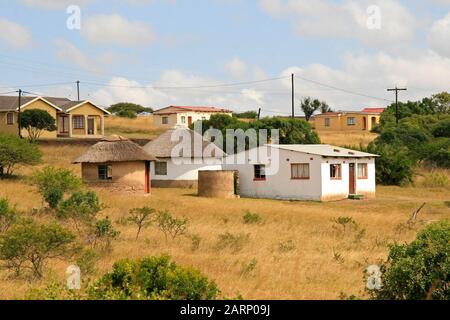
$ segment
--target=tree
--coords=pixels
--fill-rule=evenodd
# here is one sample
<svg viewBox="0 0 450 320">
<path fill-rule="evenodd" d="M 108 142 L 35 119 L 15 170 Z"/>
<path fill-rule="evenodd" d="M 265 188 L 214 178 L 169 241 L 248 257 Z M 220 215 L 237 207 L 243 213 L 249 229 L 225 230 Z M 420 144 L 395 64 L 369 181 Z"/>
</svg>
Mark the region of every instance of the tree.
<svg viewBox="0 0 450 320">
<path fill-rule="evenodd" d="M 302 100 L 300 106 L 305 115 L 306 121 L 309 121 L 317 110 L 322 110 L 323 114 L 325 109 L 327 113 L 329 109 L 330 110 L 329 106 L 324 102 L 322 102 L 317 99 L 312 99 L 311 97 L 307 97 Z"/>
<path fill-rule="evenodd" d="M 18 221 L 19 217 L 16 209 L 15 208 L 10 206 L 8 199 L 4 198 L 0 199 L 0 234 L 4 234 L 5 233 Z"/>
<path fill-rule="evenodd" d="M 38 109 L 31 109 L 25 111 L 21 113 L 20 121 L 21 127 L 27 131 L 29 140 L 33 142 L 38 140 L 44 131 L 49 131 L 51 132 L 57 129 L 55 122 L 55 120 L 47 111 Z"/>
<path fill-rule="evenodd" d="M 79 229 L 78 222 L 89 226 L 93 224 L 95 220 L 96 216 L 103 208 L 98 197 L 96 193 L 92 191 L 80 191 L 72 194 L 69 199 L 66 200 L 61 203 L 58 209 L 58 217 L 65 219 L 71 219 L 75 224 L 77 230 Z"/>
<path fill-rule="evenodd" d="M 162 300 L 211 300 L 216 298 L 220 292 L 215 283 L 210 281 L 197 270 L 190 268 L 181 267 L 170 261 L 170 256 L 163 255 L 159 257 L 149 257 L 138 261 L 124 260 L 119 261 L 114 264 L 112 272 L 106 274 L 96 283 L 89 289 L 89 299 L 100 300 L 114 299 L 125 300 L 131 299 Z"/>
<path fill-rule="evenodd" d="M 69 231 L 54 223 L 40 225 L 32 220 L 26 220 L 15 226 L 0 238 L 0 260 L 5 261 L 7 268 L 14 271 L 16 276 L 20 276 L 23 269 L 27 269 L 31 270 L 34 277 L 39 278 L 43 277 L 43 269 L 46 262 L 50 259 L 60 259 L 70 257 L 76 252 L 77 248 L 74 242 L 75 236 Z"/>
<path fill-rule="evenodd" d="M 322 114 L 332 112 L 334 111 L 329 106 L 327 103 L 323 102 L 322 101 L 320 109 Z"/>
<path fill-rule="evenodd" d="M 401 245 L 396 244 L 391 246 L 387 262 L 382 265 L 381 270 L 382 288 L 371 292 L 372 296 L 376 299 L 389 300 L 422 300 L 427 299 L 446 300 L 450 299 L 450 221 L 441 221 L 428 226 L 418 234 L 416 240 L 409 244 Z"/>
<path fill-rule="evenodd" d="M 38 189 L 44 199 L 52 209 L 56 209 L 62 200 L 67 192 L 77 190 L 81 185 L 81 180 L 69 170 L 65 169 L 58 169 L 51 167 L 45 167 L 43 170 L 35 172 L 32 177 L 32 183 L 37 186 Z"/>
<path fill-rule="evenodd" d="M 188 224 L 188 219 L 184 218 L 180 219 L 173 217 L 168 211 L 162 211 L 157 214 L 156 220 L 158 227 L 164 235 L 167 242 L 169 235 L 173 241 L 177 237 L 185 234 L 187 230 Z"/>
<path fill-rule="evenodd" d="M 123 102 L 112 105 L 109 109 L 108 107 L 108 111 L 121 117 L 135 118 L 137 114 L 144 112 L 153 112 L 153 108 L 147 108 L 137 104 L 124 102 Z"/>
<path fill-rule="evenodd" d="M 157 211 L 156 210 L 152 208 L 148 207 L 143 207 L 141 208 L 135 208 L 131 210 L 130 209 L 129 215 L 130 215 L 127 219 L 127 223 L 135 224 L 137 227 L 136 241 L 138 239 L 142 229 L 145 228 L 149 227 L 152 223 L 153 214 Z"/>
<path fill-rule="evenodd" d="M 12 175 L 16 166 L 21 165 L 38 165 L 41 161 L 42 154 L 37 145 L 30 143 L 15 136 L 9 135 L 0 135 L 0 178 L 8 177 Z"/>
<path fill-rule="evenodd" d="M 238 113 L 234 113 L 233 116 L 239 119 L 257 119 L 258 115 L 258 112 L 254 111 L 245 111 L 247 112 Z"/>
<path fill-rule="evenodd" d="M 108 216 L 104 219 L 100 220 L 96 222 L 94 229 L 94 246 L 100 245 L 102 250 L 110 250 L 111 246 L 112 240 L 116 239 L 119 236 L 120 232 L 115 229 L 112 224 L 112 223 Z"/>
</svg>

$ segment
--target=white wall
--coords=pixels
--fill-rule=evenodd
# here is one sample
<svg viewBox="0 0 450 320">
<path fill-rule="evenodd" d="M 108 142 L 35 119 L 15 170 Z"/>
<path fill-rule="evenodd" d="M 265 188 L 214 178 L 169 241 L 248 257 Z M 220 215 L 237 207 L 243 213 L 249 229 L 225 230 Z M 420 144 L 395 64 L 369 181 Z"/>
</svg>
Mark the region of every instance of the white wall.
<svg viewBox="0 0 450 320">
<path fill-rule="evenodd" d="M 192 123 L 203 120 L 203 117 L 205 120 L 209 120 L 213 114 L 217 114 L 219 113 L 203 112 L 187 112 L 183 113 L 178 113 L 177 116 L 177 125 L 187 127 L 189 127 L 188 117 L 192 117 Z M 182 123 L 182 117 L 185 117 L 186 121 L 185 123 Z M 229 115 L 232 116 L 231 112 Z"/>
<path fill-rule="evenodd" d="M 201 163 L 203 164 L 175 164 L 171 159 L 167 159 L 167 176 L 160 176 L 155 174 L 155 164 L 153 161 L 151 164 L 151 179 L 157 181 L 198 181 L 198 171 L 201 170 L 207 171 L 214 170 L 221 170 L 222 166 L 221 161 L 216 159 L 209 159 L 214 164 Z M 160 160 L 163 162 L 163 159 Z"/>
</svg>

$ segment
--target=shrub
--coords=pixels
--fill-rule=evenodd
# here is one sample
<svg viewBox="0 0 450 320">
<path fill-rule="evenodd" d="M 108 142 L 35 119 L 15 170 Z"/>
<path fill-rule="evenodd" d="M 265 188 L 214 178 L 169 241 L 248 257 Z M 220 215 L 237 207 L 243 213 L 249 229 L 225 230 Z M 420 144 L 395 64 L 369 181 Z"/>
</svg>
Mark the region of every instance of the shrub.
<svg viewBox="0 0 450 320">
<path fill-rule="evenodd" d="M 164 235 L 167 242 L 169 236 L 174 240 L 179 236 L 183 235 L 186 233 L 188 226 L 188 219 L 184 218 L 180 219 L 174 217 L 166 211 L 163 211 L 158 213 L 156 220 L 157 225 L 160 230 Z"/>
<path fill-rule="evenodd" d="M 241 251 L 246 243 L 249 241 L 249 234 L 239 234 L 235 235 L 228 232 L 227 233 L 221 234 L 217 237 L 219 238 L 217 243 L 216 248 L 220 250 L 227 248 L 229 248 L 235 253 Z"/>
<path fill-rule="evenodd" d="M 256 213 L 254 213 L 254 214 L 248 211 L 247 211 L 245 215 L 243 216 L 243 220 L 244 224 L 260 224 L 262 221 L 262 219 L 260 215 Z"/>
<path fill-rule="evenodd" d="M 81 252 L 77 258 L 76 263 L 79 268 L 80 268 L 82 275 L 90 275 L 94 274 L 97 270 L 96 268 L 96 264 L 99 259 L 99 258 L 96 252 L 88 249 Z"/>
<path fill-rule="evenodd" d="M 35 172 L 32 177 L 32 183 L 37 186 L 38 190 L 51 209 L 56 209 L 64 197 L 65 193 L 79 188 L 81 184 L 81 180 L 73 174 L 70 170 L 64 169 L 58 169 L 51 167 L 47 167 L 42 170 Z"/>
<path fill-rule="evenodd" d="M 201 242 L 202 239 L 201 238 L 199 235 L 192 235 L 190 236 L 191 242 L 191 250 L 193 251 L 197 251 L 199 249 Z"/>
<path fill-rule="evenodd" d="M 149 227 L 152 223 L 153 214 L 157 211 L 156 210 L 152 208 L 148 207 L 144 207 L 142 208 L 137 208 L 130 210 L 129 215 L 127 219 L 127 223 L 133 224 L 136 225 L 137 229 L 136 240 L 138 240 L 140 234 L 142 229 L 145 228 Z"/>
<path fill-rule="evenodd" d="M 123 260 L 114 264 L 112 272 L 105 275 L 93 286 L 89 289 L 91 299 L 153 299 L 158 300 L 162 299 L 175 300 L 209 300 L 214 299 L 219 295 L 219 290 L 214 282 L 210 281 L 198 271 L 194 269 L 181 267 L 171 262 L 169 256 L 162 256 L 146 258 L 138 261 Z"/>
<path fill-rule="evenodd" d="M 390 246 L 388 260 L 381 266 L 381 274 L 382 286 L 380 290 L 375 290 L 370 292 L 374 299 L 391 300 L 412 300 L 435 299 L 450 300 L 450 294 L 450 222 L 448 221 L 442 221 L 428 226 L 418 234 L 416 240 L 409 244 L 403 245 L 394 245 Z"/>
<path fill-rule="evenodd" d="M 34 277 L 39 278 L 43 277 L 43 269 L 46 262 L 50 259 L 69 257 L 75 253 L 76 247 L 74 244 L 75 236 L 69 231 L 54 223 L 40 225 L 31 220 L 27 220 L 16 225 L 1 237 L 0 244 L 0 260 L 5 261 L 7 268 L 14 271 L 16 276 L 20 276 L 23 269 L 30 269 Z"/>
<path fill-rule="evenodd" d="M 278 248 L 280 252 L 284 252 L 283 253 L 292 251 L 296 249 L 296 245 L 295 244 L 292 240 L 289 240 L 285 242 L 281 242 L 278 244 Z"/>
<path fill-rule="evenodd" d="M 249 263 L 243 264 L 242 268 L 240 272 L 241 277 L 247 277 L 256 269 L 258 261 L 256 258 L 253 258 Z"/>
<path fill-rule="evenodd" d="M 28 132 L 28 136 L 29 140 L 33 142 L 39 139 L 44 131 L 56 131 L 57 127 L 56 126 L 55 120 L 47 111 L 38 109 L 31 109 L 23 111 L 21 114 L 20 120 L 21 128 L 23 128 Z"/>
<path fill-rule="evenodd" d="M 338 226 L 340 226 L 342 229 L 343 234 L 346 234 L 347 229 L 352 227 L 355 228 L 357 227 L 357 224 L 352 217 L 344 217 L 343 216 L 336 218 L 332 219 L 332 222 Z"/>
<path fill-rule="evenodd" d="M 9 204 L 8 199 L 4 198 L 0 200 L 0 234 L 4 234 L 6 232 L 17 222 L 19 217 L 15 208 L 12 208 Z"/>
<path fill-rule="evenodd" d="M 102 250 L 109 250 L 112 248 L 111 244 L 113 240 L 114 240 L 119 236 L 120 232 L 116 230 L 112 224 L 111 220 L 107 217 L 103 219 L 96 222 L 94 232 L 94 246 L 100 246 Z"/>
<path fill-rule="evenodd" d="M 38 146 L 27 141 L 14 136 L 8 135 L 0 135 L 0 178 L 8 177 L 13 175 L 15 167 L 19 165 L 35 165 L 40 163 L 41 161 L 42 154 L 38 148 Z"/>
<path fill-rule="evenodd" d="M 58 209 L 58 213 L 57 214 L 59 218 L 70 219 L 74 221 L 76 225 L 80 222 L 88 225 L 92 224 L 95 219 L 96 215 L 101 211 L 103 207 L 100 203 L 99 199 L 96 193 L 91 191 L 81 191 L 74 193 L 66 200 L 61 203 Z"/>
</svg>

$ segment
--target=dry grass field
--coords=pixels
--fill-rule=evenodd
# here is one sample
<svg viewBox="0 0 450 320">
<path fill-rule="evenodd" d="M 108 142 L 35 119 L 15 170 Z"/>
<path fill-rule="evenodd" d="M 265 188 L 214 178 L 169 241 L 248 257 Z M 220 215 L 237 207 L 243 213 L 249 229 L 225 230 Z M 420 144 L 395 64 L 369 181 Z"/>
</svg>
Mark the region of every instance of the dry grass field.
<svg viewBox="0 0 450 320">
<path fill-rule="evenodd" d="M 444 203 L 450 200 L 450 188 L 404 187 L 379 187 L 376 200 L 345 201 L 326 203 L 242 199 L 226 200 L 198 198 L 195 190 L 167 189 L 155 189 L 150 197 L 114 194 L 104 190 L 96 189 L 101 199 L 108 207 L 101 213 L 117 222 L 132 208 L 146 205 L 161 210 L 167 210 L 176 216 L 189 218 L 189 234 L 200 236 L 200 247 L 195 251 L 188 236 L 166 242 L 163 235 L 154 227 L 144 230 L 139 241 L 135 241 L 135 228 L 116 224 L 121 233 L 113 245 L 113 251 L 102 255 L 97 265 L 98 270 L 96 277 L 109 270 L 115 261 L 124 258 L 136 258 L 167 253 L 179 264 L 192 266 L 200 270 L 210 278 L 215 280 L 226 297 L 235 297 L 240 294 L 247 299 L 339 299 L 341 294 L 361 296 L 364 288 L 363 273 L 367 266 L 379 263 L 386 258 L 388 244 L 395 242 L 408 242 L 414 239 L 418 229 L 428 222 L 450 218 L 450 207 Z M 74 261 L 52 261 L 48 266 L 45 278 L 38 282 L 30 282 L 26 279 L 13 280 L 5 270 L 0 271 L 0 299 L 23 298 L 31 287 L 42 287 L 55 280 L 64 283 L 66 267 Z M 8 197 L 21 211 L 28 212 L 33 208 L 41 208 L 43 204 L 35 189 L 27 183 L 26 177 L 32 170 L 25 168 L 17 171 L 23 177 L 12 181 L 0 181 L 0 197 Z M 85 147 L 64 147 L 44 146 L 45 163 L 56 167 L 69 167 L 79 174 L 80 167 L 70 164 L 71 160 L 85 150 Z M 248 240 L 235 241 L 236 249 L 217 249 L 218 236 L 227 232 L 236 235 L 248 235 Z M 331 221 L 340 216 L 352 217 L 358 223 L 358 229 L 344 230 Z M 417 225 L 411 229 L 400 228 L 424 201 L 428 204 L 421 213 Z M 262 224 L 248 225 L 243 223 L 243 215 L 247 210 L 260 215 L 263 219 Z"/>
<path fill-rule="evenodd" d="M 330 131 L 318 131 L 322 143 L 340 146 L 347 145 L 359 146 L 361 144 L 366 146 L 376 138 L 377 134 L 369 132 L 352 132 Z"/>
<path fill-rule="evenodd" d="M 164 131 L 155 127 L 153 123 L 153 116 L 145 117 L 139 117 L 135 119 L 131 119 L 112 116 L 106 118 L 105 125 L 105 134 L 108 135 L 116 134 L 124 136 L 129 138 L 144 139 L 153 139 Z"/>
</svg>

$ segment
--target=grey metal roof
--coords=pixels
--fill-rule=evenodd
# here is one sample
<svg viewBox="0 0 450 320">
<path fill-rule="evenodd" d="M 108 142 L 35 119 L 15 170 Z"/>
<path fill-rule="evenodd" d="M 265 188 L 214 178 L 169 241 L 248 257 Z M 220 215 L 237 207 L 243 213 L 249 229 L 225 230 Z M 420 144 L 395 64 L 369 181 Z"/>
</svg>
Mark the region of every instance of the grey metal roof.
<svg viewBox="0 0 450 320">
<path fill-rule="evenodd" d="M 372 154 L 354 150 L 344 148 L 330 145 L 321 144 L 319 145 L 267 145 L 274 148 L 275 148 L 314 155 L 318 155 L 326 157 L 335 157 L 356 158 L 379 157 L 379 155 Z"/>
</svg>

